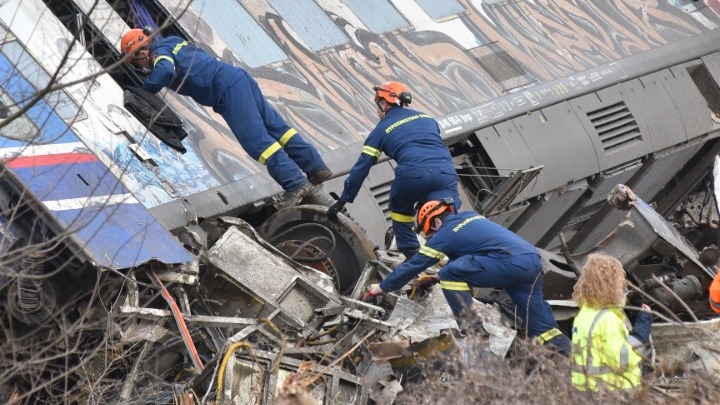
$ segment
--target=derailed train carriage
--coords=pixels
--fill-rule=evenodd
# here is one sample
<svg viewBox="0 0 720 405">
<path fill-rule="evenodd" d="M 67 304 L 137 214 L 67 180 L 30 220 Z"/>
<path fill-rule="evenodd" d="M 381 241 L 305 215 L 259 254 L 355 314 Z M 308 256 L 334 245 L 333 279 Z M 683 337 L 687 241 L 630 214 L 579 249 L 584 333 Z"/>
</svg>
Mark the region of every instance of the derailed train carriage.
<svg viewBox="0 0 720 405">
<path fill-rule="evenodd" d="M 0 7 L 3 40 L 0 50 L 3 172 L 0 190 L 4 266 L 2 276 L 4 353 L 12 353 L 0 383 L 5 397 L 18 393 L 40 399 L 68 393 L 68 382 L 88 397 L 106 391 L 128 401 L 142 392 L 148 402 L 162 402 L 174 393 L 174 381 L 192 381 L 205 395 L 270 402 L 291 371 L 309 367 L 324 376 L 314 395 L 353 403 L 393 396 L 393 368 L 366 355 L 328 365 L 366 339 L 378 344 L 394 338 L 413 343 L 440 338 L 454 326 L 440 306 L 392 295 L 387 309 L 357 302 L 364 284 L 390 271 L 397 258 L 381 249 L 389 222 L 387 199 L 394 163 L 376 164 L 349 214 L 359 222 L 327 223 L 320 205 L 275 212 L 277 188 L 261 166 L 247 157 L 219 117 L 188 99 L 165 93 L 161 100 L 183 125 L 178 131 L 185 154 L 163 142 L 156 126 L 150 130 L 124 107 L 123 88 L 141 83 L 129 66 L 117 63 L 119 38 L 128 27 L 151 25 L 162 35 L 179 35 L 194 41 L 219 58 L 250 70 L 274 106 L 316 146 L 338 177 L 322 186 L 337 193 L 373 123 L 372 86 L 391 78 L 405 82 L 415 94 L 413 107 L 436 116 L 460 174 L 464 203 L 518 233 L 542 249 L 547 277 L 545 292 L 560 314 L 573 312 L 568 295 L 585 254 L 600 250 L 622 258 L 630 279 L 663 310 L 684 320 L 712 317 L 706 302 L 715 250 L 702 248 L 717 244 L 717 213 L 712 174 L 720 126 L 720 63 L 717 2 L 678 1 L 638 2 L 406 1 L 343 2 L 327 1 L 64 1 L 5 1 Z M 606 196 L 622 183 L 643 200 L 617 211 L 606 203 Z M 105 381 L 91 389 L 84 381 Z"/>
</svg>

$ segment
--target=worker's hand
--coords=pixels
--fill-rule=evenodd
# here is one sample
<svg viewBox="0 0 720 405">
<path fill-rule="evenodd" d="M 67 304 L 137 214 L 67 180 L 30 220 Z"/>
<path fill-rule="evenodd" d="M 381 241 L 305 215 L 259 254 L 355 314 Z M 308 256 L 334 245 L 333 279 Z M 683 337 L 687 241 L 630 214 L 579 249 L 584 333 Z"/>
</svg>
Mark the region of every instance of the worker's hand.
<svg viewBox="0 0 720 405">
<path fill-rule="evenodd" d="M 133 66 L 136 73 L 137 73 L 141 76 L 145 77 L 149 76 L 152 72 L 152 69 L 148 68 L 139 68 L 133 64 L 130 66 Z"/>
<path fill-rule="evenodd" d="M 640 309 L 642 310 L 640 311 L 651 313 L 652 311 L 650 307 L 646 304 L 641 304 Z"/>
<path fill-rule="evenodd" d="M 364 302 L 370 302 L 374 300 L 374 298 L 383 293 L 383 290 L 380 288 L 379 284 L 372 284 L 365 293 L 362 298 L 363 303 Z"/>
<path fill-rule="evenodd" d="M 337 221 L 338 219 L 338 213 L 342 211 L 346 203 L 347 202 L 341 201 L 343 200 L 339 200 L 329 207 L 327 214 L 329 219 L 333 221 Z"/>
</svg>

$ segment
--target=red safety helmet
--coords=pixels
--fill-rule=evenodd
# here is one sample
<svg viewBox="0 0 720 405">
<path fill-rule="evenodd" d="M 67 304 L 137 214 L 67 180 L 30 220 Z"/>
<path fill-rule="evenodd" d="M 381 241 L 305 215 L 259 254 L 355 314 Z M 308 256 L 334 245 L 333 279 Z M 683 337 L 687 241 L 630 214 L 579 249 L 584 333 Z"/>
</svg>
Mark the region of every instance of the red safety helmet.
<svg viewBox="0 0 720 405">
<path fill-rule="evenodd" d="M 418 210 L 416 222 L 417 222 L 416 231 L 427 235 L 434 219 L 445 213 L 452 213 L 454 210 L 454 201 L 450 198 L 439 201 L 435 200 L 428 201 Z"/>
<path fill-rule="evenodd" d="M 150 38 L 151 32 L 148 34 L 149 30 L 136 28 L 131 30 L 124 34 L 121 40 L 121 47 L 120 47 L 122 55 L 126 55 L 131 54 L 135 52 L 144 46 L 150 44 Z"/>
<path fill-rule="evenodd" d="M 380 99 L 385 99 L 388 103 L 400 106 L 404 106 L 409 105 L 412 101 L 412 96 L 406 86 L 396 81 L 389 81 L 377 86 L 373 87 L 375 94 L 375 99 L 376 104 Z"/>
</svg>

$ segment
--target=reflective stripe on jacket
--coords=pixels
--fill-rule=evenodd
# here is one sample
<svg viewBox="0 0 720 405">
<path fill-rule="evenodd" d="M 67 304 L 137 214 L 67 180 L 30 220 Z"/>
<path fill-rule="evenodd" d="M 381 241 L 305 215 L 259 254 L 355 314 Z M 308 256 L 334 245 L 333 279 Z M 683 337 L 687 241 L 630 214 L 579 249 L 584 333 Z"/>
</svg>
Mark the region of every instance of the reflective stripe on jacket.
<svg viewBox="0 0 720 405">
<path fill-rule="evenodd" d="M 580 390 L 619 389 L 628 389 L 640 386 L 641 382 L 641 366 L 642 358 L 628 341 L 629 334 L 625 323 L 627 319 L 621 309 L 613 308 L 595 309 L 582 306 L 574 321 L 572 338 L 573 344 L 573 367 L 571 379 L 573 386 Z"/>
<path fill-rule="evenodd" d="M 720 314 L 720 272 L 718 272 L 711 285 L 709 290 L 710 294 L 709 303 L 710 301 L 710 306 L 713 310 L 715 312 Z"/>
</svg>

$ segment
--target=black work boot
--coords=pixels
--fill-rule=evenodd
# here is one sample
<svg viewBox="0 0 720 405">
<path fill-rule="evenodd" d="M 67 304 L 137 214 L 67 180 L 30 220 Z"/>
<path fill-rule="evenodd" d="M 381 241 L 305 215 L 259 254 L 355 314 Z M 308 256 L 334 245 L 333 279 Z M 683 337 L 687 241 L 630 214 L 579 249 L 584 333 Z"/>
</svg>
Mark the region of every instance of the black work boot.
<svg viewBox="0 0 720 405">
<path fill-rule="evenodd" d="M 329 168 L 326 167 L 318 171 L 308 175 L 308 181 L 313 185 L 317 185 L 321 184 L 327 180 L 330 179 L 333 173 Z"/>
<path fill-rule="evenodd" d="M 309 183 L 307 183 L 295 191 L 286 191 L 283 195 L 283 201 L 277 204 L 277 209 L 282 209 L 298 205 L 305 197 L 311 194 L 315 190 L 315 186 Z"/>
</svg>

